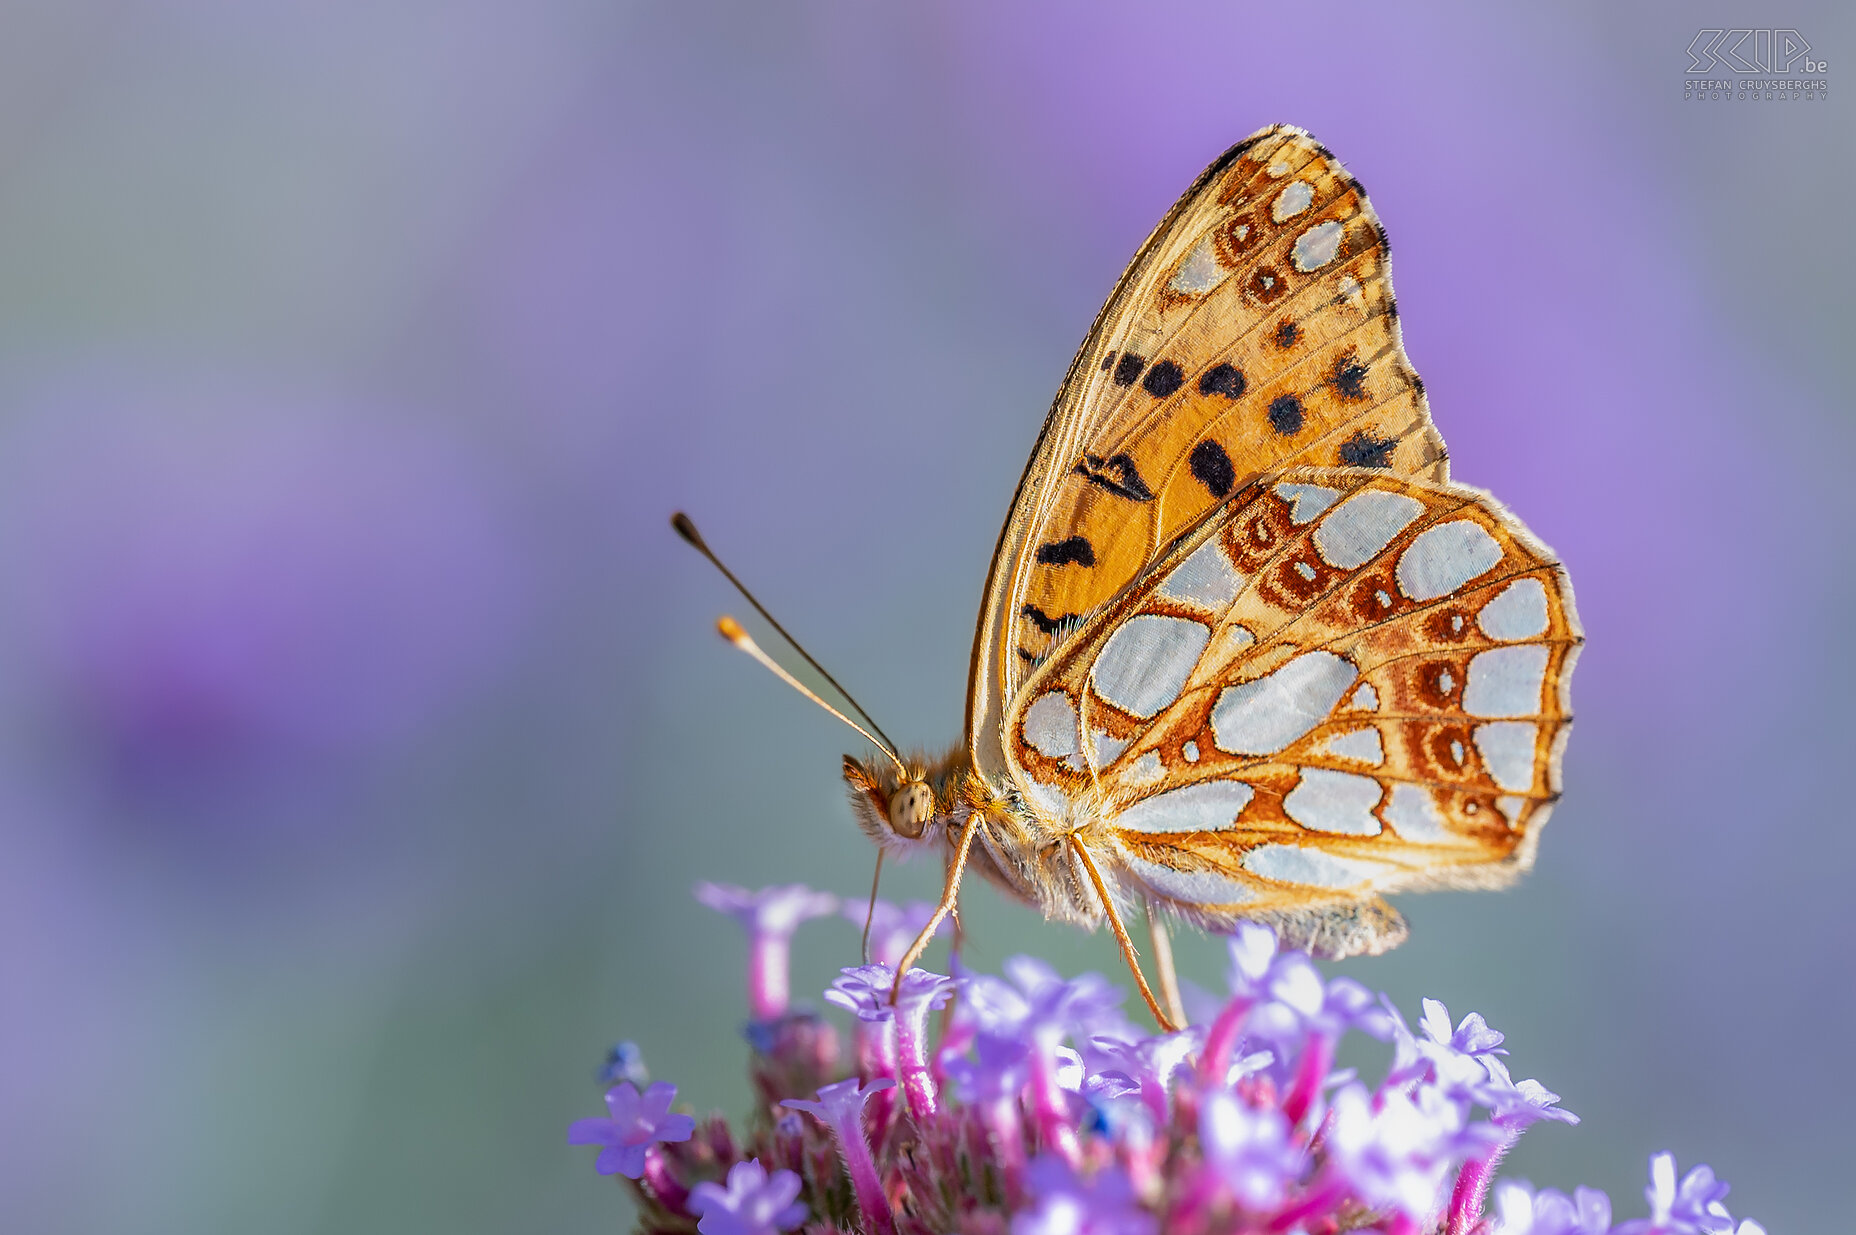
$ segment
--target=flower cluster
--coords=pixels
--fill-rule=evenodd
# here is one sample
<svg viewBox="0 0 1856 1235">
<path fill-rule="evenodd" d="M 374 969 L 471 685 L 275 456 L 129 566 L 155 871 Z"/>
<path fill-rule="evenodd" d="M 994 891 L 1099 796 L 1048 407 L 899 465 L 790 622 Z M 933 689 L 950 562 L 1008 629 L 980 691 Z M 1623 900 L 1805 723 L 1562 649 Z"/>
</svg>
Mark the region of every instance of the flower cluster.
<svg viewBox="0 0 1856 1235">
<path fill-rule="evenodd" d="M 1388 1001 L 1346 978 L 1326 979 L 1305 954 L 1280 950 L 1268 929 L 1246 924 L 1230 940 L 1229 994 L 1181 1032 L 1146 1036 L 1122 1015 L 1120 991 L 1096 974 L 1067 980 L 1031 957 L 1008 960 L 1004 977 L 909 970 L 897 984 L 893 962 L 930 907 L 882 908 L 876 962 L 844 970 L 823 998 L 854 1015 L 849 1050 L 832 1024 L 786 1000 L 787 945 L 801 920 L 832 913 L 837 900 L 796 886 L 756 892 L 704 885 L 702 900 L 735 916 L 749 931 L 753 1115 L 740 1137 L 718 1116 L 702 1124 L 668 1111 L 675 1090 L 661 1081 L 639 1094 L 643 1071 L 634 1047 L 617 1050 L 604 1075 L 627 1077 L 606 1095 L 612 1118 L 576 1122 L 569 1140 L 603 1145 L 597 1168 L 631 1180 L 642 1232 L 713 1235 L 861 1232 L 865 1235 L 1142 1235 L 1238 1232 L 1311 1235 L 1373 1230 L 1385 1235 L 1764 1235 L 1757 1222 L 1730 1217 L 1725 1186 L 1703 1165 L 1679 1178 L 1671 1155 L 1652 1158 L 1648 1216 L 1613 1225 L 1608 1197 L 1585 1187 L 1571 1195 L 1493 1178 L 1501 1158 L 1535 1122 L 1578 1122 L 1540 1082 L 1512 1079 L 1501 1035 L 1474 1012 L 1453 1023 L 1444 1005 L 1427 999 L 1414 1031 Z M 1391 1044 L 1389 1070 L 1376 1086 L 1334 1066 L 1338 1044 L 1354 1032 Z"/>
</svg>

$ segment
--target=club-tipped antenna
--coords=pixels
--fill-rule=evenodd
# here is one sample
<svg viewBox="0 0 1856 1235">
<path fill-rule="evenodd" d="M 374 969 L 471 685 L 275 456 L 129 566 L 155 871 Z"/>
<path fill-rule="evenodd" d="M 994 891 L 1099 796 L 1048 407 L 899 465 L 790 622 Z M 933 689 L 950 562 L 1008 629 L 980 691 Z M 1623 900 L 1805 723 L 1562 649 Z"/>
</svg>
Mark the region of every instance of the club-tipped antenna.
<svg viewBox="0 0 1856 1235">
<path fill-rule="evenodd" d="M 896 747 L 870 715 L 831 674 L 810 655 L 804 648 L 767 610 L 710 548 L 690 518 L 680 511 L 673 514 L 671 524 L 678 535 L 707 558 L 791 647 L 836 690 L 841 697 L 870 727 L 866 732 L 861 726 L 853 725 L 879 745 L 901 767 Z M 790 675 L 782 674 L 787 680 L 797 686 Z M 817 696 L 805 691 L 811 697 L 825 706 Z M 850 723 L 842 714 L 828 708 Z"/>
<path fill-rule="evenodd" d="M 733 617 L 724 614 L 717 622 L 717 630 L 725 639 L 749 655 L 791 687 L 857 731 L 878 746 L 895 764 L 904 782 L 910 779 L 907 768 L 889 745 L 816 694 L 766 654 Z"/>
</svg>

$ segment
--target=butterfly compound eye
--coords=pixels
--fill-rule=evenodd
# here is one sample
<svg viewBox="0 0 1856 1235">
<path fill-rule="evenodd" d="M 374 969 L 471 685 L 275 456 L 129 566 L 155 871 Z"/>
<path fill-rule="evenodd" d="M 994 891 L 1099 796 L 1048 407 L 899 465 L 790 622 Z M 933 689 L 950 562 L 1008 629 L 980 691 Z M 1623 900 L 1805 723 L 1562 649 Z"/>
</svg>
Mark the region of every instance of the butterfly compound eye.
<svg viewBox="0 0 1856 1235">
<path fill-rule="evenodd" d="M 897 834 L 911 839 L 920 838 L 932 814 L 933 806 L 932 794 L 926 785 L 920 782 L 908 782 L 899 787 L 889 800 L 888 815 L 890 825 Z"/>
</svg>

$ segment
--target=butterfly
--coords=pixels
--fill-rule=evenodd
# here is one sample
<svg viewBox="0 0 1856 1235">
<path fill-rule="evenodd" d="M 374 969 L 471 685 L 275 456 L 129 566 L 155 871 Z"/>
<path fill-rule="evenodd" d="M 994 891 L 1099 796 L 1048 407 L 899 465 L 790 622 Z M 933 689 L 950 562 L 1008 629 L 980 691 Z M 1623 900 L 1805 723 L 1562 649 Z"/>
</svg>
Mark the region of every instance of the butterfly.
<svg viewBox="0 0 1856 1235">
<path fill-rule="evenodd" d="M 939 852 L 948 868 L 938 912 L 898 971 L 918 958 L 971 870 L 1055 920 L 1112 930 L 1146 1003 L 1164 1027 L 1182 1022 L 1163 924 L 1168 917 L 1218 932 L 1250 919 L 1271 925 L 1284 943 L 1328 958 L 1385 951 L 1408 933 L 1383 892 L 1505 886 L 1527 869 L 1560 786 L 1561 755 L 1570 727 L 1569 680 L 1582 638 L 1567 574 L 1549 550 L 1487 492 L 1456 483 L 1401 338 L 1385 234 L 1362 189 L 1327 148 L 1296 127 L 1270 126 L 1231 148 L 1198 179 L 1149 236 L 1114 289 L 1066 375 L 1016 492 L 992 560 L 974 639 L 964 742 L 939 757 L 908 757 L 875 736 L 887 761 L 846 757 L 842 769 L 859 826 L 885 852 Z M 1166 1008 L 1148 986 L 1126 920 L 1140 910 L 1150 922 Z"/>
</svg>

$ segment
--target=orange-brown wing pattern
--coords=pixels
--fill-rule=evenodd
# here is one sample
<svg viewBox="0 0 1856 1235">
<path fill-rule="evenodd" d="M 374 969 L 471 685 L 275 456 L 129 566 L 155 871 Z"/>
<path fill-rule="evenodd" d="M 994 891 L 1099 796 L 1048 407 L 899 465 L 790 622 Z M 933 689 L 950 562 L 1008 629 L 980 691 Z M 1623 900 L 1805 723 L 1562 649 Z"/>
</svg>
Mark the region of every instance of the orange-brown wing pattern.
<svg viewBox="0 0 1856 1235">
<path fill-rule="evenodd" d="M 1246 917 L 1272 921 L 1289 940 L 1332 955 L 1388 947 L 1403 934 L 1397 915 L 1372 894 L 1396 888 L 1499 885 L 1525 867 L 1559 786 L 1559 751 L 1570 725 L 1569 677 L 1581 637 L 1567 578 L 1546 549 L 1485 493 L 1360 469 L 1294 469 L 1249 486 L 1187 534 L 1143 580 L 1090 621 L 1034 672 L 1006 718 L 1006 753 L 1027 799 L 1048 817 L 1069 822 L 1131 897 L 1151 899 L 1212 930 Z"/>
<path fill-rule="evenodd" d="M 1021 485 L 996 555 L 981 619 L 970 702 L 971 739 L 982 768 L 1000 713 L 1068 620 L 1088 615 L 1135 579 L 1162 548 L 1252 477 L 1294 464 L 1373 467 L 1440 482 L 1446 479 L 1444 451 L 1401 345 L 1383 231 L 1362 190 L 1325 148 L 1298 129 L 1276 126 L 1237 146 L 1205 173 L 1149 238 L 1112 295 L 1072 366 Z"/>
</svg>

